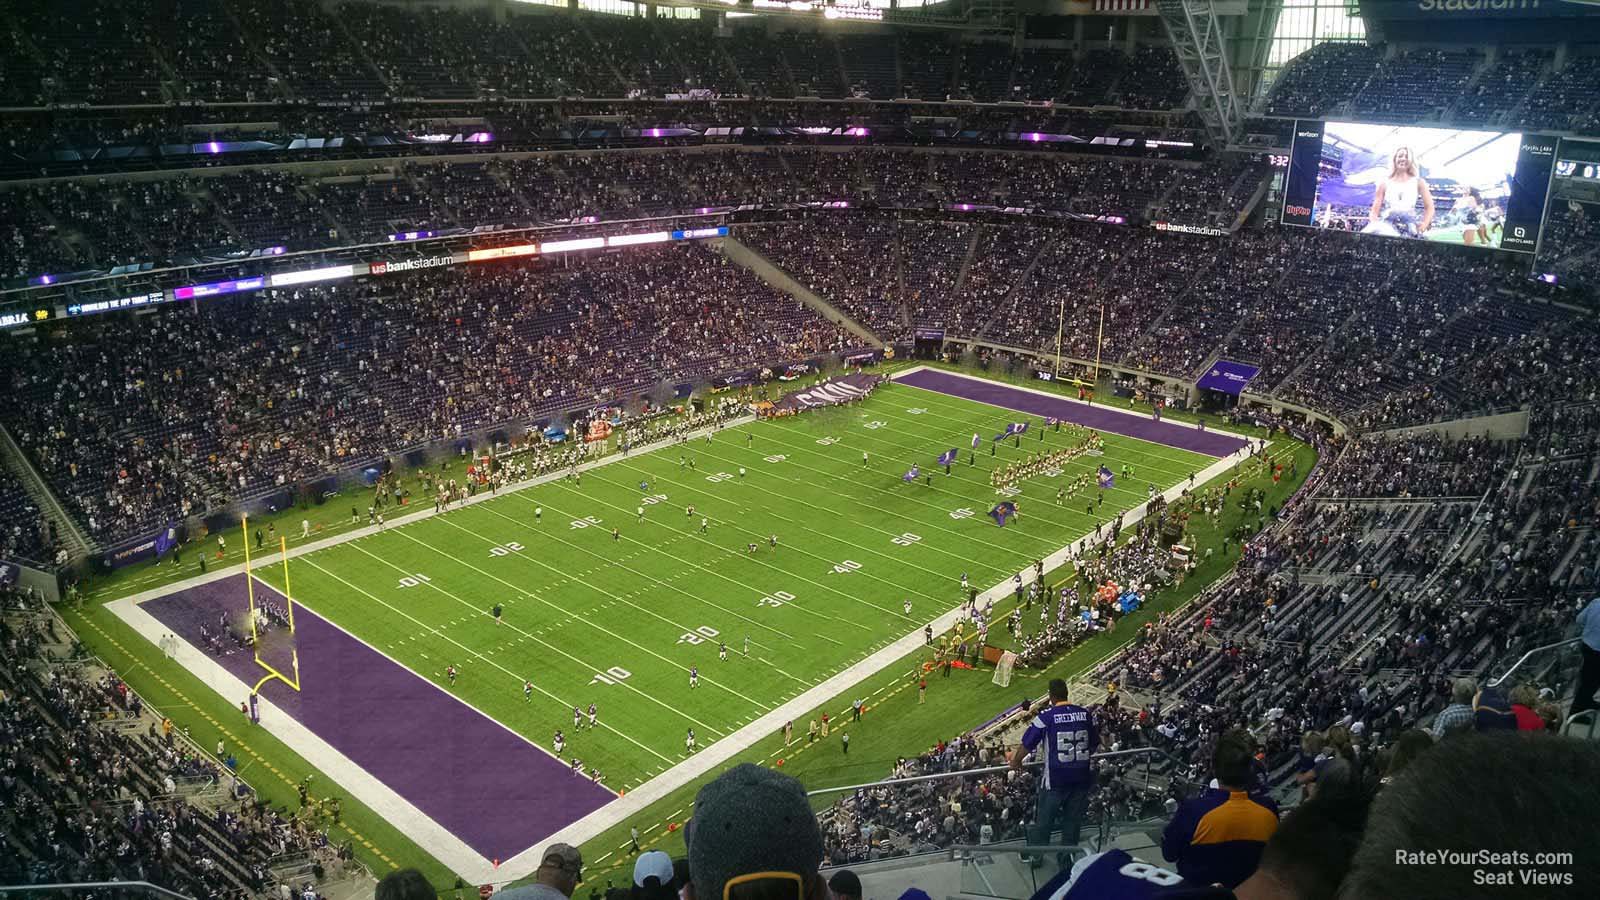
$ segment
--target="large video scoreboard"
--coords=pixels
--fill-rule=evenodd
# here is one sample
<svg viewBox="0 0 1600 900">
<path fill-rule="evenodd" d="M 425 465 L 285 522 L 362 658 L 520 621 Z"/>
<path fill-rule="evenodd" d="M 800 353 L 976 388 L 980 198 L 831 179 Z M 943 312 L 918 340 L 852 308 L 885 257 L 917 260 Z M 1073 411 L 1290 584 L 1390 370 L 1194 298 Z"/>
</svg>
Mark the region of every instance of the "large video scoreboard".
<svg viewBox="0 0 1600 900">
<path fill-rule="evenodd" d="M 1282 223 L 1290 225 L 1348 231 L 1394 238 L 1428 240 L 1532 254 L 1536 251 L 1559 141 L 1557 136 L 1352 122 L 1297 121 L 1283 196 Z"/>
</svg>

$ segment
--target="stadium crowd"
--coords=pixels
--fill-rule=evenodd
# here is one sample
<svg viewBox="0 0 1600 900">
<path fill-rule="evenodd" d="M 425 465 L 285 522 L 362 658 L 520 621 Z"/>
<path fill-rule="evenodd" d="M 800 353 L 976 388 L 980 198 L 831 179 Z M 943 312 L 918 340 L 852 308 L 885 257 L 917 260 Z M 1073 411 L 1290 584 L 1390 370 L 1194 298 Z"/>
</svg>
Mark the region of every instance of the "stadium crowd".
<svg viewBox="0 0 1600 900">
<path fill-rule="evenodd" d="M 1212 759 L 1229 740 L 1244 741 L 1251 774 L 1228 788 L 1292 806 L 1319 785 L 1386 785 L 1435 741 L 1462 742 L 1464 733 L 1556 729 L 1562 720 L 1561 696 L 1573 676 L 1564 660 L 1541 659 L 1504 687 L 1489 688 L 1486 676 L 1503 670 L 1527 649 L 1560 638 L 1600 584 L 1600 544 L 1594 538 L 1599 457 L 1593 403 L 1539 405 L 1529 439 L 1518 441 L 1361 437 L 1326 445 L 1324 467 L 1256 533 L 1244 535 L 1239 565 L 1184 610 L 1147 622 L 1128 649 L 1101 664 L 1089 680 L 1112 686 L 1104 700 L 1088 705 L 1099 729 L 1098 750 L 1153 747 L 1176 758 L 1148 790 L 1120 779 L 1113 760 L 1104 765 L 1091 810 L 1115 810 L 1123 819 L 1167 815 L 1213 795 L 1191 789 L 1213 775 Z M 1011 772 L 860 789 L 823 816 L 827 860 L 855 862 L 963 843 L 1023 837 L 1034 816 L 1029 775 Z M 996 739 L 1001 729 L 953 739 L 896 768 L 892 778 L 954 771 L 1002 762 L 1011 744 Z M 1048 615 L 1028 637 L 1037 640 L 1058 627 Z M 1213 499 L 1199 497 L 1193 511 L 1203 514 Z"/>
<path fill-rule="evenodd" d="M 0 880 L 13 884 L 146 880 L 201 900 L 292 890 L 297 897 L 321 897 L 308 881 L 285 883 L 273 873 L 290 858 L 303 859 L 318 878 L 344 868 L 352 858 L 347 847 L 331 846 L 324 828 L 332 820 L 318 817 L 311 803 L 295 814 L 265 805 L 234 772 L 239 762 L 220 746 L 221 759 L 206 757 L 172 722 L 154 714 L 118 676 L 97 669 L 66 644 L 55 618 L 35 612 L 0 618 L 0 641 L 9 664 L 0 668 L 0 813 L 9 851 L 0 857 Z"/>
<path fill-rule="evenodd" d="M 21 344 L 0 363 L 0 382 L 29 402 L 8 405 L 6 425 L 96 540 L 124 538 L 238 498 L 254 496 L 421 444 L 469 435 L 490 426 L 541 421 L 560 411 L 657 397 L 663 385 L 703 381 L 720 371 L 828 355 L 859 344 L 839 329 L 703 246 L 672 246 L 610 256 L 576 257 L 549 267 L 511 266 L 359 282 L 347 287 L 303 287 L 187 308 L 170 308 L 155 316 L 74 331 L 71 342 Z M 221 346 L 240 347 L 238 354 L 216 354 Z"/>
</svg>

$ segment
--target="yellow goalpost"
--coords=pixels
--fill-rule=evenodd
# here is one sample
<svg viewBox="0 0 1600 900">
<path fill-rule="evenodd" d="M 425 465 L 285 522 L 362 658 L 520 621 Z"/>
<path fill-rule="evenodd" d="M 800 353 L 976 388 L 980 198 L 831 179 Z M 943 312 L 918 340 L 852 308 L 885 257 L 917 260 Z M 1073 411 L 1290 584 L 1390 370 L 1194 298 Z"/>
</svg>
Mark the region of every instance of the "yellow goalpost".
<svg viewBox="0 0 1600 900">
<path fill-rule="evenodd" d="M 254 596 L 254 580 L 250 550 L 248 515 L 242 517 L 245 554 L 249 625 L 254 661 L 267 672 L 252 689 L 252 694 L 258 694 L 263 685 L 274 679 L 281 681 L 295 691 L 301 691 L 300 673 L 297 648 L 293 643 L 295 633 L 294 604 L 290 587 L 286 538 L 280 536 L 280 554 L 283 567 L 284 587 L 290 643 L 292 678 L 270 663 L 262 657 L 260 636 L 257 627 L 258 608 Z"/>
</svg>

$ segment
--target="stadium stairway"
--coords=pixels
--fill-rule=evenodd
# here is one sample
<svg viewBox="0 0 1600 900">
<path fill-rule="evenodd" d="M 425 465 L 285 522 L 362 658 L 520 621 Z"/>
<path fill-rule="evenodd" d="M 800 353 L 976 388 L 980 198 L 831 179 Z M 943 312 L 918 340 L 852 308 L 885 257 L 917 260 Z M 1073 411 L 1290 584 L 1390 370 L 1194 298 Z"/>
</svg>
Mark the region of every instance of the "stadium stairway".
<svg viewBox="0 0 1600 900">
<path fill-rule="evenodd" d="M 836 323 L 858 337 L 877 346 L 884 346 L 884 340 L 873 333 L 798 281 L 758 252 L 734 238 L 720 239 L 720 249 L 729 260 L 749 270 L 763 281 L 775 288 L 788 294 L 824 316 L 828 321 Z"/>
<path fill-rule="evenodd" d="M 70 560 L 78 560 L 87 556 L 92 548 L 91 543 L 72 516 L 68 515 L 45 481 L 16 443 L 7 429 L 0 424 L 0 466 L 16 475 L 31 499 L 53 524 Z M 38 562 L 54 562 L 49 559 Z"/>
</svg>

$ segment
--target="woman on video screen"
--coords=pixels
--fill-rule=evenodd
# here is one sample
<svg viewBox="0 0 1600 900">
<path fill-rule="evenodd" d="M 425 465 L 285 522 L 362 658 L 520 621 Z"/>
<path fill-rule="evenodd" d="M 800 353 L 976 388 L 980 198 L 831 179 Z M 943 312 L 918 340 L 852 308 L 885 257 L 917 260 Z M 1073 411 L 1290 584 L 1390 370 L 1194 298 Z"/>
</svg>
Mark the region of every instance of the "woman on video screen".
<svg viewBox="0 0 1600 900">
<path fill-rule="evenodd" d="M 1377 184 L 1368 224 L 1362 229 L 1362 233 L 1417 238 L 1422 237 L 1431 226 L 1435 211 L 1434 203 L 1427 183 L 1419 174 L 1413 152 L 1409 147 L 1401 146 L 1394 151 L 1389 176 Z M 1422 205 L 1422 215 L 1419 223 L 1416 210 L 1419 199 Z"/>
</svg>

